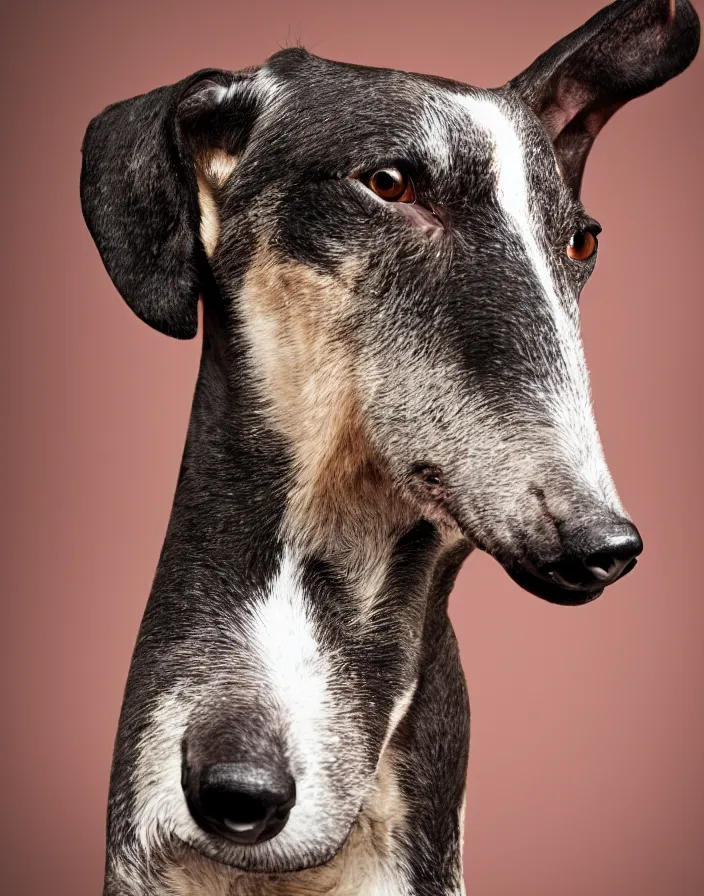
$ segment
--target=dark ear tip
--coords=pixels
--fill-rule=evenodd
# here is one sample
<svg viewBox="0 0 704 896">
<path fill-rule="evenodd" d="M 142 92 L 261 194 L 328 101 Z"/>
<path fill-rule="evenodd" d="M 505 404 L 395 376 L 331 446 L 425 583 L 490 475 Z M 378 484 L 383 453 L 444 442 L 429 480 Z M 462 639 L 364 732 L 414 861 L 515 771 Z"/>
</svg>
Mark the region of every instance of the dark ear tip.
<svg viewBox="0 0 704 896">
<path fill-rule="evenodd" d="M 165 321 L 162 326 L 159 322 L 155 322 L 153 318 L 148 320 L 140 316 L 140 318 L 154 329 L 166 336 L 184 341 L 193 339 L 197 335 L 198 329 L 197 315 L 194 321 L 190 322 L 185 321 L 176 323 L 173 320 Z"/>
<path fill-rule="evenodd" d="M 198 331 L 198 305 L 201 279 L 198 273 L 198 267 L 188 258 L 172 259 L 176 263 L 165 266 L 154 262 L 135 268 L 136 277 L 126 275 L 121 264 L 106 266 L 115 287 L 140 320 L 163 335 L 180 340 L 194 339 Z"/>
<path fill-rule="evenodd" d="M 663 0 L 668 8 L 668 23 L 671 33 L 671 42 L 677 45 L 673 48 L 677 58 L 675 74 L 679 74 L 689 66 L 696 56 L 699 48 L 701 28 L 699 16 L 689 0 L 675 0 L 674 4 L 669 0 Z"/>
<path fill-rule="evenodd" d="M 133 310 L 139 319 L 158 332 L 168 337 L 184 341 L 194 339 L 198 332 L 198 320 L 197 311 L 192 317 L 183 315 L 178 318 L 174 316 L 165 316 L 145 311 L 133 306 Z"/>
</svg>

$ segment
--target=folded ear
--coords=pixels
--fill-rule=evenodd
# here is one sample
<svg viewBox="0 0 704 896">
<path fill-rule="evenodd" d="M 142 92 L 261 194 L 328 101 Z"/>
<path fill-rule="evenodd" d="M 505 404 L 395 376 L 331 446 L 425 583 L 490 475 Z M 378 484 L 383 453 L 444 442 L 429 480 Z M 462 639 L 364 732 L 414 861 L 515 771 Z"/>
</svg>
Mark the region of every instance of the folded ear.
<svg viewBox="0 0 704 896">
<path fill-rule="evenodd" d="M 542 120 L 554 143 L 559 165 L 569 186 L 578 196 L 587 156 L 595 137 L 614 112 L 628 101 L 660 86 L 683 71 L 695 57 L 699 44 L 700 29 L 697 15 L 688 0 L 619 0 L 600 11 L 582 26 L 561 40 L 541 56 L 526 70 L 508 83 L 505 87 L 518 93 Z"/>
<path fill-rule="evenodd" d="M 140 318 L 164 334 L 190 339 L 197 333 L 197 304 L 206 263 L 200 232 L 200 213 L 196 161 L 211 149 L 234 157 L 240 151 L 250 129 L 256 104 L 251 86 L 253 75 L 205 69 L 178 83 L 110 106 L 90 122 L 84 139 L 81 181 L 81 198 L 84 216 L 107 270 L 120 294 Z"/>
</svg>

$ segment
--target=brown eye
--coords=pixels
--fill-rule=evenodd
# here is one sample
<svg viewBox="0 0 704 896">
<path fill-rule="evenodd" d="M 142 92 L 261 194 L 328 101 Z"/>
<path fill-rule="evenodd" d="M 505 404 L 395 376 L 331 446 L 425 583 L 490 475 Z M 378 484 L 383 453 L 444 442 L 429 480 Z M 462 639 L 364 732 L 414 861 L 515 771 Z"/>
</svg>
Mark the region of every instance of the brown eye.
<svg viewBox="0 0 704 896">
<path fill-rule="evenodd" d="M 587 260 L 593 256 L 596 250 L 598 245 L 596 236 L 590 231 L 585 230 L 576 232 L 569 242 L 566 250 L 568 257 L 574 260 L 582 261 Z"/>
<path fill-rule="evenodd" d="M 396 168 L 383 168 L 372 173 L 365 181 L 367 186 L 382 199 L 391 202 L 404 202 L 411 203 L 415 201 L 415 194 L 412 183 L 408 177 Z"/>
</svg>

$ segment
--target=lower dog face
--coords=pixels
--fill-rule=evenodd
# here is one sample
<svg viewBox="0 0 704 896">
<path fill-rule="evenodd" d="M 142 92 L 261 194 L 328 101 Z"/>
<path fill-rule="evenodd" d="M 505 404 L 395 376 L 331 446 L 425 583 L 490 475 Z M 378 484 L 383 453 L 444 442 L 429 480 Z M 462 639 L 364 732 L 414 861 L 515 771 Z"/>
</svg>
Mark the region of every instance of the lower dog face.
<svg viewBox="0 0 704 896">
<path fill-rule="evenodd" d="M 287 872 L 313 867 L 332 860 L 349 840 L 351 829 L 371 817 L 380 853 L 389 852 L 388 830 L 400 836 L 406 825 L 406 810 L 386 746 L 409 705 L 414 691 L 420 624 L 412 619 L 420 604 L 404 586 L 395 623 L 381 634 L 365 620 L 351 618 L 356 599 L 344 586 L 319 580 L 303 560 L 286 547 L 273 576 L 261 592 L 237 601 L 237 614 L 220 609 L 203 620 L 190 643 L 163 647 L 169 668 L 189 670 L 186 679 L 171 675 L 171 684 L 158 698 L 140 737 L 132 779 L 132 822 L 147 855 L 152 853 L 161 836 L 175 838 L 206 857 L 244 871 Z M 281 819 L 260 818 L 258 800 L 275 799 L 283 783 Z M 405 632 L 405 638 L 393 637 L 394 625 Z M 345 614 L 344 630 L 336 614 Z"/>
</svg>

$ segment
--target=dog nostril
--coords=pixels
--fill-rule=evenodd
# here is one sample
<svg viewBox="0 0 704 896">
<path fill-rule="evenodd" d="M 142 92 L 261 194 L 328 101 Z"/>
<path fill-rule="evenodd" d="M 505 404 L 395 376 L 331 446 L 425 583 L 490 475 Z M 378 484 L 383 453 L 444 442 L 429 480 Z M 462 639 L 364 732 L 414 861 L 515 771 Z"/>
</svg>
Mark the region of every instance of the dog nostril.
<svg viewBox="0 0 704 896">
<path fill-rule="evenodd" d="M 609 585 L 631 570 L 636 565 L 636 558 L 643 548 L 639 533 L 631 523 L 623 521 L 619 524 L 615 530 L 602 535 L 598 549 L 580 556 L 579 552 L 575 551 L 570 559 L 564 559 L 548 567 L 543 567 L 542 572 L 563 587 L 574 589 L 592 589 Z"/>
<path fill-rule="evenodd" d="M 585 560 L 585 566 L 594 576 L 597 580 L 605 581 L 611 578 L 618 570 L 618 562 L 615 557 L 604 553 L 595 553 L 588 556 Z"/>
<path fill-rule="evenodd" d="M 238 844 L 251 844 L 258 843 L 276 836 L 283 828 L 295 803 L 295 783 L 289 775 L 278 770 L 236 763 L 223 763 L 206 767 L 201 771 L 196 794 L 186 788 L 186 795 L 191 813 L 198 824 L 204 829 L 221 835 Z"/>
<path fill-rule="evenodd" d="M 636 562 L 636 558 L 642 552 L 642 541 L 636 528 L 630 522 L 624 522 L 619 526 L 618 530 L 608 535 L 599 549 L 587 555 L 584 559 L 584 566 L 599 582 L 608 583 L 612 582 L 632 569 Z"/>
</svg>

